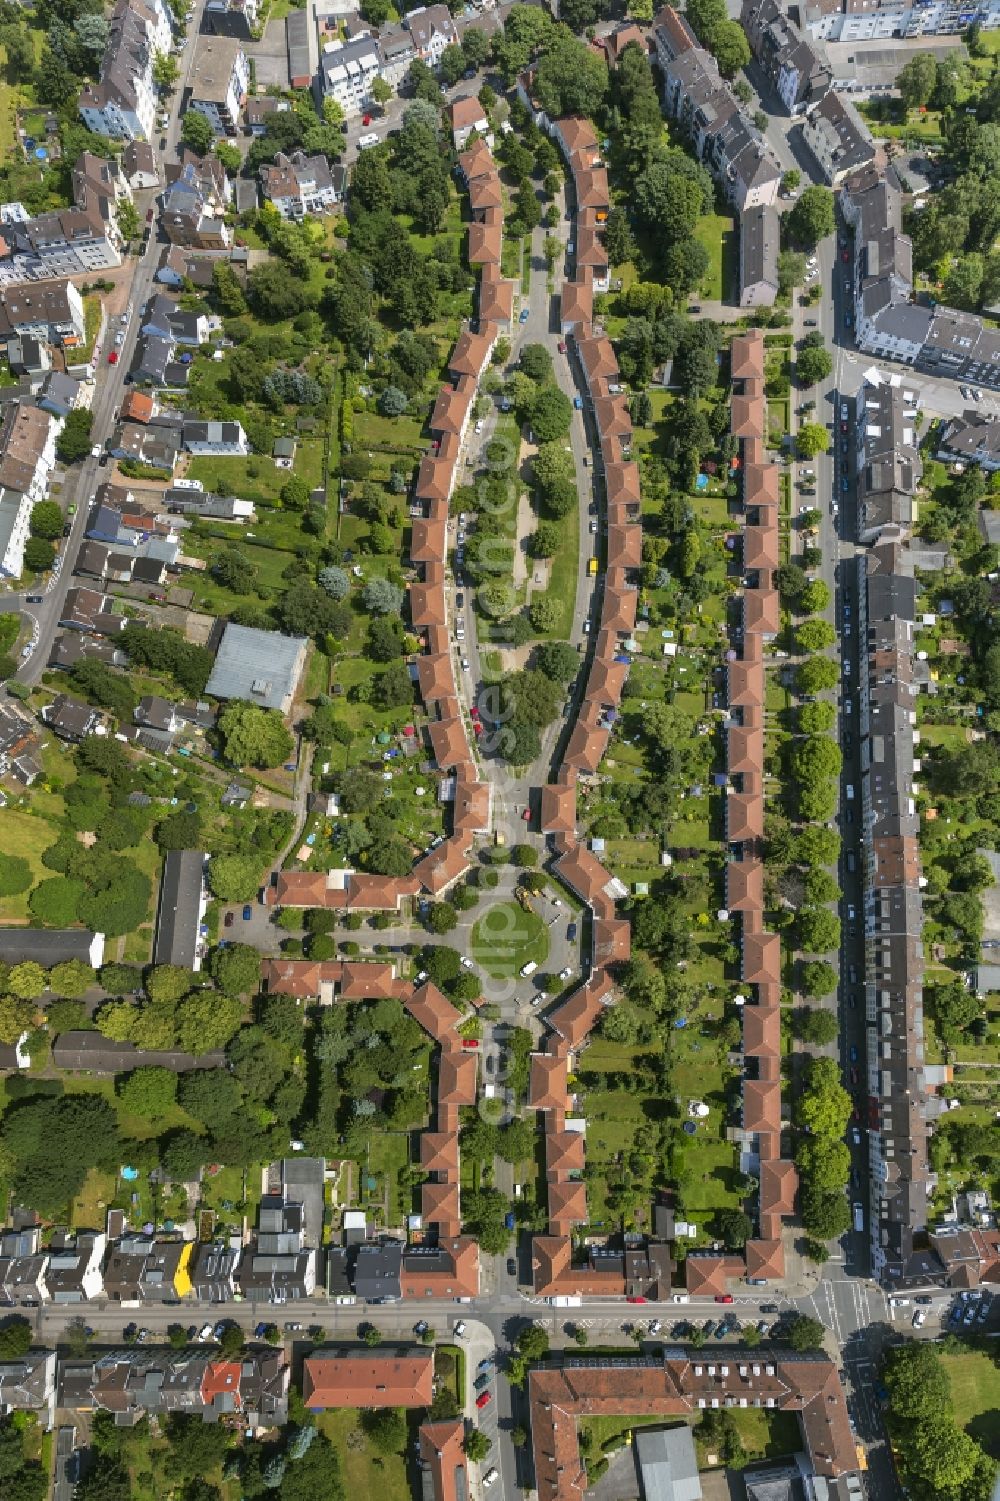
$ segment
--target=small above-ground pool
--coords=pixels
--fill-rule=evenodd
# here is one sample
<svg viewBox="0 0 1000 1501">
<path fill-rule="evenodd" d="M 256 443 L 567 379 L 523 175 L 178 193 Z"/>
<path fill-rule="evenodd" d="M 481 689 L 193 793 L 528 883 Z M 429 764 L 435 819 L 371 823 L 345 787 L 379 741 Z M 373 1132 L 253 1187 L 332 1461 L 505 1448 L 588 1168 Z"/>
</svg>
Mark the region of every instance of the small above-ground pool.
<svg viewBox="0 0 1000 1501">
<path fill-rule="evenodd" d="M 696 480 L 696 488 L 699 492 L 704 490 L 708 487 L 709 480 L 707 475 L 703 473 L 699 473 Z"/>
</svg>

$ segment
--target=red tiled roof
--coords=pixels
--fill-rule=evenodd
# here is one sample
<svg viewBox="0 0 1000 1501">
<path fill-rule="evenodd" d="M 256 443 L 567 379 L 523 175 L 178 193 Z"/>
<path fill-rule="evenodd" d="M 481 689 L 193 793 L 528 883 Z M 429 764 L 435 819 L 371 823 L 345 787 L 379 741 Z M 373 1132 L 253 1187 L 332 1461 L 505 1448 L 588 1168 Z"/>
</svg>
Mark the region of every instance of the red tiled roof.
<svg viewBox="0 0 1000 1501">
<path fill-rule="evenodd" d="M 475 394 L 476 386 L 475 378 L 471 375 L 460 376 L 457 387 L 442 386 L 439 390 L 428 425 L 431 432 L 461 434 L 464 429 Z"/>
<path fill-rule="evenodd" d="M 492 174 L 485 174 L 468 183 L 468 198 L 473 215 L 483 213 L 488 209 L 502 207 L 503 200 L 499 177 Z"/>
<path fill-rule="evenodd" d="M 574 775 L 573 781 L 563 785 L 551 784 L 542 787 L 540 801 L 540 826 L 543 833 L 557 832 L 571 835 L 575 835 L 576 821 L 576 784 Z"/>
<path fill-rule="evenodd" d="M 733 395 L 731 407 L 731 433 L 738 439 L 749 438 L 766 439 L 766 404 L 762 395 L 755 394 L 749 395 Z"/>
<path fill-rule="evenodd" d="M 419 1141 L 420 1165 L 428 1172 L 455 1174 L 459 1171 L 459 1155 L 458 1138 L 454 1133 L 439 1131 L 425 1131 L 420 1134 Z"/>
<path fill-rule="evenodd" d="M 593 293 L 589 280 L 582 281 L 564 282 L 561 294 L 560 318 L 564 326 L 575 325 L 589 325 L 593 316 Z"/>
<path fill-rule="evenodd" d="M 762 1162 L 760 1166 L 760 1212 L 777 1213 L 788 1216 L 794 1213 L 798 1176 L 795 1164 L 789 1160 L 777 1159 Z"/>
<path fill-rule="evenodd" d="M 744 1055 L 779 1059 L 781 1051 L 780 1009 L 776 1007 L 766 1007 L 758 1005 L 745 1005 L 742 1009 Z"/>
<path fill-rule="evenodd" d="M 492 333 L 465 330 L 459 336 L 449 361 L 449 369 L 456 375 L 471 375 L 478 378 L 490 358 L 491 347 L 494 341 Z M 484 226 L 469 226 L 473 228 L 484 228 Z"/>
<path fill-rule="evenodd" d="M 765 372 L 765 347 L 763 330 L 756 329 L 734 337 L 731 347 L 731 375 L 734 380 L 754 379 L 763 381 Z"/>
<path fill-rule="evenodd" d="M 728 1282 L 741 1274 L 743 1265 L 738 1258 L 712 1253 L 689 1252 L 684 1263 L 686 1274 L 686 1288 L 690 1295 L 713 1295 L 726 1293 Z"/>
<path fill-rule="evenodd" d="M 420 462 L 414 495 L 418 500 L 433 501 L 437 500 L 448 501 L 451 492 L 455 463 L 454 457 L 426 454 Z"/>
<path fill-rule="evenodd" d="M 565 151 L 570 154 L 581 149 L 597 148 L 598 138 L 590 121 L 581 116 L 563 116 L 555 122 L 555 127 Z"/>
<path fill-rule="evenodd" d="M 422 564 L 435 562 L 444 563 L 447 550 L 446 525 L 444 518 L 433 519 L 418 517 L 413 520 L 409 553 L 411 562 Z"/>
<path fill-rule="evenodd" d="M 751 1240 L 746 1243 L 745 1250 L 747 1276 L 771 1281 L 783 1278 L 785 1273 L 785 1266 L 783 1244 L 779 1238 L 772 1240 Z"/>
<path fill-rule="evenodd" d="M 460 832 L 451 836 L 414 866 L 413 875 L 426 890 L 435 895 L 446 889 L 470 867 L 471 861 L 466 852 L 469 837 L 464 833 Z"/>
<path fill-rule="evenodd" d="M 638 599 L 637 591 L 613 586 L 609 582 L 605 588 L 601 619 L 601 627 L 622 633 L 631 632 L 634 628 L 636 619 Z"/>
<path fill-rule="evenodd" d="M 468 227 L 468 243 L 467 258 L 470 265 L 490 263 L 500 266 L 502 251 L 502 229 L 500 224 L 489 224 L 477 222 L 471 222 Z"/>
<path fill-rule="evenodd" d="M 775 1134 L 781 1131 L 781 1089 L 779 1080 L 757 1080 L 744 1078 L 742 1087 L 743 1103 L 743 1130 L 763 1134 Z"/>
<path fill-rule="evenodd" d="M 779 936 L 769 932 L 745 932 L 742 937 L 742 962 L 741 971 L 742 979 L 748 983 L 781 983 L 781 949 Z"/>
<path fill-rule="evenodd" d="M 472 95 L 455 99 L 450 106 L 450 117 L 453 129 L 460 129 L 466 127 L 481 127 L 484 132 L 488 127 L 488 119 L 482 105 L 476 96 Z"/>
<path fill-rule="evenodd" d="M 143 424 L 148 423 L 154 413 L 155 405 L 152 397 L 145 393 L 133 389 L 127 393 L 122 405 L 120 415 L 122 420 L 126 420 Z"/>
<path fill-rule="evenodd" d="M 596 967 L 626 962 L 631 956 L 631 926 L 627 919 L 595 918 L 593 922 L 593 961 Z"/>
<path fill-rule="evenodd" d="M 531 1057 L 529 1096 L 528 1102 L 529 1108 L 543 1110 L 552 1109 L 565 1110 L 568 1103 L 568 1064 L 565 1058 L 549 1054 L 533 1053 Z"/>
<path fill-rule="evenodd" d="M 262 980 L 268 994 L 286 994 L 300 999 L 318 997 L 320 993 L 321 973 L 324 966 L 317 961 L 307 960 L 266 959 L 262 967 Z"/>
<path fill-rule="evenodd" d="M 475 1105 L 477 1089 L 477 1058 L 475 1050 L 463 1051 L 443 1051 L 439 1061 L 438 1088 L 438 1103 L 462 1105 Z"/>
<path fill-rule="evenodd" d="M 434 1501 L 464 1501 L 468 1494 L 467 1464 L 464 1452 L 464 1422 L 460 1417 L 449 1421 L 422 1424 L 419 1431 L 420 1458 L 431 1477 Z M 462 1478 L 457 1478 L 460 1471 Z"/>
<path fill-rule="evenodd" d="M 730 707 L 743 707 L 750 706 L 762 708 L 764 704 L 764 672 L 761 662 L 737 661 L 727 664 L 727 696 Z"/>
<path fill-rule="evenodd" d="M 490 823 L 491 797 L 491 783 L 476 780 L 475 776 L 460 772 L 456 778 L 455 796 L 452 809 L 452 824 L 455 832 L 468 833 L 488 830 Z"/>
<path fill-rule="evenodd" d="M 496 175 L 497 171 L 495 163 L 488 147 L 484 140 L 479 140 L 466 151 L 459 155 L 458 162 L 466 181 L 470 182 L 484 175 Z"/>
<path fill-rule="evenodd" d="M 345 960 L 342 965 L 340 996 L 344 1001 L 394 997 L 401 987 L 395 977 L 392 964 L 380 961 L 355 961 Z"/>
<path fill-rule="evenodd" d="M 306 1357 L 303 1367 L 303 1401 L 308 1410 L 320 1410 L 331 1407 L 359 1408 L 408 1407 L 429 1407 L 433 1398 L 433 1356 L 429 1350 L 403 1356 L 390 1352 L 338 1352 L 331 1354 L 318 1353 Z"/>
<path fill-rule="evenodd" d="M 447 770 L 468 761 L 470 754 L 464 721 L 460 717 L 429 723 L 428 734 L 433 750 L 435 760 L 440 769 Z"/>
<path fill-rule="evenodd" d="M 727 840 L 734 844 L 748 842 L 761 839 L 763 835 L 764 819 L 763 798 L 759 791 L 749 793 L 730 791 L 725 801 L 725 823 Z"/>
<path fill-rule="evenodd" d="M 397 911 L 403 897 L 416 895 L 419 884 L 412 875 L 407 877 L 388 877 L 360 872 L 354 872 L 350 876 L 346 903 L 352 910 Z"/>
<path fill-rule="evenodd" d="M 777 589 L 770 587 L 745 590 L 743 596 L 743 627 L 746 634 L 758 634 L 766 636 L 775 636 L 780 628 L 780 599 Z"/>
<path fill-rule="evenodd" d="M 764 873 L 763 862 L 756 858 L 739 861 L 729 861 L 725 867 L 726 893 L 726 905 L 729 911 L 741 911 L 746 910 L 761 911 L 763 907 Z"/>
<path fill-rule="evenodd" d="M 421 1214 L 425 1223 L 436 1226 L 441 1234 L 450 1235 L 459 1233 L 461 1226 L 459 1203 L 459 1189 L 457 1183 L 444 1183 L 426 1182 L 421 1185 Z"/>
<path fill-rule="evenodd" d="M 575 1172 L 582 1172 L 585 1165 L 585 1138 L 583 1132 L 564 1130 L 545 1131 L 546 1176 L 550 1180 L 559 1179 Z"/>
<path fill-rule="evenodd" d="M 549 1224 L 550 1233 L 556 1235 L 568 1233 L 573 1225 L 587 1222 L 587 1206 L 585 1185 L 581 1182 L 548 1182 L 547 1189 Z"/>
<path fill-rule="evenodd" d="M 421 698 L 426 705 L 430 705 L 455 694 L 455 683 L 454 672 L 450 652 L 437 655 L 429 655 L 418 657 L 416 661 L 417 680 Z"/>
<path fill-rule="evenodd" d="M 454 1029 L 460 1020 L 461 1013 L 443 994 L 433 982 L 427 981 L 403 1000 L 408 1012 L 433 1039 L 450 1047 L 455 1043 Z"/>
<path fill-rule="evenodd" d="M 275 891 L 275 905 L 281 906 L 341 908 L 346 906 L 347 898 L 344 890 L 328 886 L 327 873 L 320 871 L 310 872 L 280 871 L 277 876 Z"/>
<path fill-rule="evenodd" d="M 777 464 L 767 463 L 747 463 L 743 469 L 743 502 L 746 507 L 764 507 L 777 509 L 780 497 L 779 470 Z"/>
<path fill-rule="evenodd" d="M 547 1017 L 548 1024 L 562 1037 L 571 1049 L 576 1049 L 584 1042 L 614 994 L 614 985 L 603 970 L 595 970 L 585 983 L 580 986 Z"/>
<path fill-rule="evenodd" d="M 607 500 L 609 507 L 626 501 L 638 505 L 641 501 L 638 465 L 630 461 L 608 465 L 605 471 L 605 483 Z"/>
<path fill-rule="evenodd" d="M 435 1264 L 422 1263 L 418 1255 L 404 1257 L 401 1285 L 403 1298 L 423 1299 L 429 1296 L 450 1297 L 476 1297 L 479 1292 L 479 1248 L 475 1238 L 468 1236 L 457 1236 L 444 1241 L 439 1239 L 437 1250 L 439 1256 L 444 1253 L 451 1265 L 440 1271 Z"/>
<path fill-rule="evenodd" d="M 572 769 L 588 774 L 596 772 L 605 754 L 610 737 L 610 730 L 593 723 L 596 712 L 595 706 L 588 705 L 578 716 L 566 746 L 563 759 L 565 765 Z"/>
<path fill-rule="evenodd" d="M 418 629 L 433 625 L 444 625 L 447 619 L 445 604 L 443 583 L 436 582 L 432 584 L 412 584 L 409 590 L 410 612 L 413 625 Z"/>
<path fill-rule="evenodd" d="M 560 878 L 584 901 L 590 906 L 596 915 L 609 917 L 614 915 L 614 897 L 606 891 L 613 878 L 592 852 L 574 841 L 558 859 L 555 866 Z"/>
<path fill-rule="evenodd" d="M 634 525 L 610 522 L 607 529 L 607 561 L 608 567 L 638 568 L 642 561 L 642 528 Z"/>
<path fill-rule="evenodd" d="M 754 570 L 772 572 L 779 566 L 780 560 L 779 541 L 777 528 L 754 526 L 748 526 L 743 532 L 743 565 L 747 572 Z"/>
<path fill-rule="evenodd" d="M 514 282 L 500 276 L 499 269 L 489 265 L 484 265 L 480 285 L 478 306 L 479 316 L 482 321 L 499 324 L 511 322 L 513 314 Z"/>
<path fill-rule="evenodd" d="M 761 774 L 764 768 L 764 739 L 762 723 L 757 723 L 758 715 L 744 716 L 744 725 L 731 725 L 726 734 L 726 763 L 728 772 L 733 776 L 751 772 Z"/>
</svg>

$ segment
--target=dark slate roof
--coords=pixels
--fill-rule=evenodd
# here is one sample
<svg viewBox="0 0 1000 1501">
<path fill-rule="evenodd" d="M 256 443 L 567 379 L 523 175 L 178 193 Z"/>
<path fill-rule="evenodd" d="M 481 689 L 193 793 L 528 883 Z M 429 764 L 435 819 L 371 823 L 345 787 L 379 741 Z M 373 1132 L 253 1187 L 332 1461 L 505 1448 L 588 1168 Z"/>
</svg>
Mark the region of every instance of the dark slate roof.
<svg viewBox="0 0 1000 1501">
<path fill-rule="evenodd" d="M 201 852 L 187 850 L 167 852 L 161 881 L 154 955 L 154 964 L 172 963 L 193 970 L 196 956 L 204 864 L 207 856 Z"/>
</svg>

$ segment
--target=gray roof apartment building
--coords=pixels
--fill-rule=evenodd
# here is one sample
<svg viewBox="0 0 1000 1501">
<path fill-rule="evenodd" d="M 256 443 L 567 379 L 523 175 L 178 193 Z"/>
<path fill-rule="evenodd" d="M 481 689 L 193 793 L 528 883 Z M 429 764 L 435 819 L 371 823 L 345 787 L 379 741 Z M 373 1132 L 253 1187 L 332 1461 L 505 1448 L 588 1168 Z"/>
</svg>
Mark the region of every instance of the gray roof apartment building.
<svg viewBox="0 0 1000 1501">
<path fill-rule="evenodd" d="M 860 728 L 864 747 L 861 794 L 865 952 L 866 1081 L 868 1097 L 870 1222 L 872 1271 L 886 1286 L 905 1287 L 909 1279 L 924 1281 L 924 1254 L 914 1248 L 926 1227 L 928 1195 L 932 1182 L 927 1155 L 927 1097 L 924 1070 L 922 908 L 918 827 L 913 784 L 914 763 L 916 586 L 912 561 L 898 529 L 859 557 L 859 638 L 866 646 L 859 683 Z"/>
<path fill-rule="evenodd" d="M 809 111 L 803 124 L 802 138 L 828 184 L 835 187 L 849 173 L 871 162 L 875 155 L 875 146 L 870 132 L 851 101 L 831 89 L 822 98 L 818 104 Z"/>
<path fill-rule="evenodd" d="M 753 53 L 789 113 L 793 115 L 820 101 L 830 88 L 832 79 L 829 63 L 819 46 L 807 40 L 781 8 L 777 0 L 743 0 L 740 20 Z"/>
<path fill-rule="evenodd" d="M 739 294 L 741 307 L 773 306 L 778 291 L 778 256 L 780 245 L 780 222 L 777 210 L 768 204 L 747 208 L 740 217 L 739 230 Z"/>
<path fill-rule="evenodd" d="M 858 538 L 864 544 L 874 543 L 887 527 L 911 528 L 915 495 L 922 471 L 918 448 L 913 397 L 902 386 L 862 383 L 857 397 L 856 418 L 858 501 Z"/>
<path fill-rule="evenodd" d="M 204 872 L 207 855 L 197 850 L 167 851 L 160 887 L 154 955 L 154 964 L 173 964 L 197 972 L 201 964 L 200 926 L 206 903 Z"/>
<path fill-rule="evenodd" d="M 1000 421 L 981 415 L 975 411 L 967 411 L 961 416 L 946 422 L 939 435 L 935 457 L 947 463 L 977 464 L 989 473 L 1000 469 Z"/>
</svg>

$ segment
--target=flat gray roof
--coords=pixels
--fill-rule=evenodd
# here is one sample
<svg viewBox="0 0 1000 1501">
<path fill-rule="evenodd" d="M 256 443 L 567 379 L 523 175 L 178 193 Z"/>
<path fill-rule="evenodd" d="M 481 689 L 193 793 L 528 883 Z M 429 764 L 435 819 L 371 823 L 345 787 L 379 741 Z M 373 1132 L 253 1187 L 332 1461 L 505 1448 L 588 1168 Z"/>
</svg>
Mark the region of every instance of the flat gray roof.
<svg viewBox="0 0 1000 1501">
<path fill-rule="evenodd" d="M 306 639 L 258 629 L 241 627 L 230 623 L 226 625 L 214 666 L 205 690 L 208 695 L 223 699 L 242 699 L 262 707 L 284 710 L 293 695 L 304 660 Z"/>
<path fill-rule="evenodd" d="M 640 1468 L 645 1501 L 701 1501 L 702 1493 L 692 1432 L 686 1423 L 672 1428 L 644 1428 L 636 1430 L 635 1441 Z"/>
</svg>

